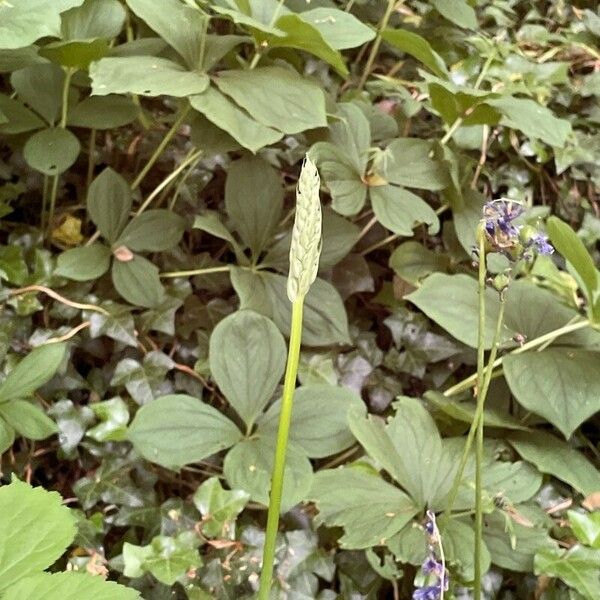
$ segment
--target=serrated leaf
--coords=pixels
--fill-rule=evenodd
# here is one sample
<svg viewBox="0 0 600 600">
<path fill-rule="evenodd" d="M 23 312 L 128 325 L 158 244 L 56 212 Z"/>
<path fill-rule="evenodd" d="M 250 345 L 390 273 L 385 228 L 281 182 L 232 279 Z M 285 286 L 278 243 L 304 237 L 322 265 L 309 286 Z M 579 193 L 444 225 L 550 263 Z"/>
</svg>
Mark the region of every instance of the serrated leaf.
<svg viewBox="0 0 600 600">
<path fill-rule="evenodd" d="M 176 469 L 184 465 L 199 461 L 207 457 L 233 445 L 241 439 L 242 435 L 238 428 L 218 411 L 212 407 L 193 397 L 184 395 L 169 395 L 157 399 L 139 409 L 128 430 L 128 438 L 134 445 L 138 452 L 148 460 L 169 468 Z"/>
<path fill-rule="evenodd" d="M 258 416 L 271 398 L 283 374 L 285 368 L 286 346 L 282 335 L 268 318 L 248 310 L 241 310 L 223 319 L 211 334 L 209 356 L 211 373 L 215 381 L 229 402 L 250 429 Z"/>
</svg>

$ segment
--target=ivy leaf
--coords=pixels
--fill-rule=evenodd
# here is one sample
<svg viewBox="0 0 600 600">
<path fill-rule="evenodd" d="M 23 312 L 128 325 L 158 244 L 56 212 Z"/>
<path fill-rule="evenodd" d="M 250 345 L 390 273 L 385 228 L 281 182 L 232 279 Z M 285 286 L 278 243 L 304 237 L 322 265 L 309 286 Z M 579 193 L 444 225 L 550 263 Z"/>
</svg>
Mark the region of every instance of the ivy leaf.
<svg viewBox="0 0 600 600">
<path fill-rule="evenodd" d="M 136 414 L 128 430 L 128 438 L 140 454 L 148 460 L 169 468 L 176 469 L 184 465 L 199 461 L 235 444 L 243 436 L 237 427 L 217 410 L 197 399 L 186 395 L 167 395 L 141 407 Z"/>
<path fill-rule="evenodd" d="M 242 418 L 249 430 L 272 396 L 284 372 L 286 360 L 286 348 L 284 338 L 273 323 L 268 318 L 248 310 L 240 310 L 222 320 L 215 328 L 211 336 L 209 355 L 211 373 L 215 381 L 231 405 Z"/>
<path fill-rule="evenodd" d="M 48 567 L 56 561 L 75 537 L 75 520 L 68 508 L 63 505 L 60 495 L 55 492 L 49 492 L 40 487 L 34 488 L 14 478 L 11 484 L 0 487 L 0 555 L 11 559 L 0 562 L 0 590 L 4 591 L 14 583 L 26 576 Z M 12 596 L 23 598 L 29 596 Z"/>
<path fill-rule="evenodd" d="M 581 513 L 570 509 L 567 514 L 572 529 L 579 541 L 586 545 L 596 549 L 600 549 L 600 512 L 595 512 L 587 514 Z"/>
<path fill-rule="evenodd" d="M 11 370 L 0 386 L 0 403 L 30 397 L 38 389 L 53 377 L 62 362 L 66 348 L 65 344 L 56 343 L 44 345 L 34 349 Z"/>
</svg>

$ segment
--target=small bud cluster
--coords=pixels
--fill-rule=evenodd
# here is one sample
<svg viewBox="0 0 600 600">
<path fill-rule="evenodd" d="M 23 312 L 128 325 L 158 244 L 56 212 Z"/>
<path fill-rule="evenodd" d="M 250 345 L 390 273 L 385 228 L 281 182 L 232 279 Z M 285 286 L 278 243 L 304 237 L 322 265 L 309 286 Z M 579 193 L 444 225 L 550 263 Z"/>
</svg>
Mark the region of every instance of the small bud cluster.
<svg viewBox="0 0 600 600">
<path fill-rule="evenodd" d="M 501 199 L 490 201 L 483 206 L 483 228 L 485 232 L 486 239 L 491 251 L 501 253 L 511 260 L 516 261 L 520 259 L 530 260 L 534 254 L 548 255 L 553 253 L 554 249 L 546 236 L 533 227 L 517 225 L 513 222 L 524 212 L 522 206 L 514 202 Z"/>
<path fill-rule="evenodd" d="M 428 510 L 426 514 L 426 520 L 424 527 L 427 534 L 429 550 L 421 568 L 423 574 L 433 582 L 425 586 L 417 588 L 414 592 L 412 598 L 414 600 L 439 600 L 443 596 L 443 592 L 448 589 L 449 576 L 442 561 L 438 560 L 436 551 L 441 549 L 441 537 L 437 525 L 435 515 L 432 511 Z"/>
</svg>

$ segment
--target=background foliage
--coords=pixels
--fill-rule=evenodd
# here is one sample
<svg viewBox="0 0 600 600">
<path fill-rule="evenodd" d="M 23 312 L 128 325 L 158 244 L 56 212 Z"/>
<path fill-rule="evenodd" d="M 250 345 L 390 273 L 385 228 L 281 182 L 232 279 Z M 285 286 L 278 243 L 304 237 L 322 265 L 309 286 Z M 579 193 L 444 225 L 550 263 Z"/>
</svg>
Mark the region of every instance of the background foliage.
<svg viewBox="0 0 600 600">
<path fill-rule="evenodd" d="M 427 553 L 423 511 L 443 512 L 473 412 L 472 388 L 477 338 L 477 289 L 471 255 L 484 201 L 503 196 L 525 205 L 524 222 L 545 227 L 558 253 L 522 267 L 508 293 L 501 358 L 485 412 L 486 466 L 485 592 L 489 598 L 596 599 L 600 596 L 600 443 L 597 414 L 600 409 L 599 259 L 600 17 L 594 2 L 494 0 L 369 1 L 291 0 L 15 0 L 0 3 L 0 347 L 3 381 L 0 385 L 0 439 L 3 485 L 0 489 L 0 593 L 2 597 L 103 598 L 250 599 L 256 591 L 290 315 L 286 286 L 295 183 L 305 152 L 317 162 L 323 182 L 323 248 L 319 276 L 306 299 L 303 347 L 293 418 L 274 597 L 301 600 L 408 598 L 424 582 L 419 567 Z M 472 464 L 468 463 L 453 514 L 440 528 L 452 579 L 448 597 L 464 598 L 473 577 Z M 487 344 L 491 344 L 499 295 L 489 288 Z M 506 266 L 493 254 L 487 267 L 493 274 Z M 60 492 L 70 511 L 52 494 L 18 480 Z"/>
</svg>

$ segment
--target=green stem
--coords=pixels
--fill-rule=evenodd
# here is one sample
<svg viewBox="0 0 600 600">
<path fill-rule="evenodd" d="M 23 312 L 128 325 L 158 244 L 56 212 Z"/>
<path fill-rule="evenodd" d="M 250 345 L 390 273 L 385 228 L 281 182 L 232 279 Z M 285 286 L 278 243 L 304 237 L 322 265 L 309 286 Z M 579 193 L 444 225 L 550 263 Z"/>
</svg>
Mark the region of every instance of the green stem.
<svg viewBox="0 0 600 600">
<path fill-rule="evenodd" d="M 231 266 L 220 266 L 216 267 L 210 267 L 184 271 L 166 272 L 159 275 L 160 278 L 170 278 L 185 277 L 216 273 L 226 272 L 230 271 Z"/>
<path fill-rule="evenodd" d="M 155 150 L 146 164 L 132 183 L 130 189 L 135 190 L 141 183 L 178 130 L 190 110 L 189 102 L 185 107 L 181 109 L 178 116 L 171 127 Z"/>
<path fill-rule="evenodd" d="M 372 46 L 364 69 L 358 85 L 358 89 L 359 91 L 363 89 L 366 82 L 371 71 L 382 41 L 382 34 L 387 26 L 397 0 L 388 0 L 387 7 L 378 29 L 377 34 Z"/>
<path fill-rule="evenodd" d="M 276 446 L 269 505 L 259 593 L 258 600 L 269 600 L 272 581 L 276 541 L 278 529 L 287 449 L 292 410 L 294 392 L 296 384 L 301 342 L 302 328 L 302 320 L 304 297 L 299 297 L 292 305 L 292 318 L 287 362 Z"/>
<path fill-rule="evenodd" d="M 262 56 L 262 47 L 257 45 L 256 44 L 255 53 L 251 61 L 249 66 L 249 70 L 252 70 L 256 67 Z M 269 27 L 273 27 L 278 18 L 284 3 L 284 0 L 279 0 L 279 1 L 274 11 L 269 23 Z"/>
</svg>

